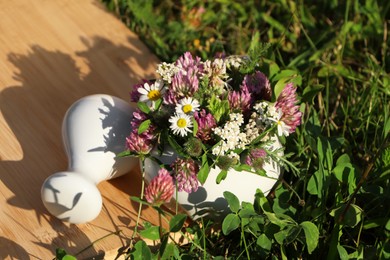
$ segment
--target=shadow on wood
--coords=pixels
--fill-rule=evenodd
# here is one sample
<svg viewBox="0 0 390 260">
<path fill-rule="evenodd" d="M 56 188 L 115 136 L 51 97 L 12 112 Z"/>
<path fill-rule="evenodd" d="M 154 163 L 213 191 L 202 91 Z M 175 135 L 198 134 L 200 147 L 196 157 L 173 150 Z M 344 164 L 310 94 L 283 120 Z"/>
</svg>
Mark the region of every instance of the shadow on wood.
<svg viewBox="0 0 390 260">
<path fill-rule="evenodd" d="M 63 116 L 70 105 L 80 98 L 91 94 L 102 93 L 117 96 L 128 101 L 131 86 L 146 78 L 155 78 L 154 70 L 157 60 L 136 37 L 98 4 L 85 1 L 49 1 L 42 4 L 25 5 L 22 1 L 14 1 L 9 8 L 13 13 L 7 16 L 6 9 L 0 10 L 2 34 L 0 41 L 5 43 L 0 48 L 0 66 L 3 75 L 0 84 L 0 229 L 0 258 L 35 259 L 51 259 L 57 247 L 65 248 L 69 253 L 74 254 L 90 246 L 95 240 L 123 229 L 127 229 L 122 235 L 111 235 L 105 239 L 96 243 L 80 255 L 81 259 L 117 249 L 127 243 L 126 231 L 130 235 L 137 208 L 129 200 L 130 195 L 139 196 L 139 172 L 135 171 L 112 181 L 99 184 L 104 200 L 104 209 L 96 220 L 84 225 L 71 225 L 53 218 L 45 209 L 40 199 L 40 189 L 43 182 L 52 173 L 67 169 L 68 163 L 62 142 L 61 127 Z M 17 20 L 23 31 L 16 36 L 13 31 L 21 29 L 6 27 L 8 22 Z M 153 210 L 145 210 L 144 217 L 152 222 L 155 217 Z M 108 28 L 103 29 L 99 27 L 99 22 L 107 22 Z M 36 21 L 34 26 L 28 24 L 32 20 Z M 29 12 L 24 12 L 27 5 Z M 89 16 L 84 17 L 86 11 Z M 82 29 L 74 30 L 78 26 Z"/>
</svg>

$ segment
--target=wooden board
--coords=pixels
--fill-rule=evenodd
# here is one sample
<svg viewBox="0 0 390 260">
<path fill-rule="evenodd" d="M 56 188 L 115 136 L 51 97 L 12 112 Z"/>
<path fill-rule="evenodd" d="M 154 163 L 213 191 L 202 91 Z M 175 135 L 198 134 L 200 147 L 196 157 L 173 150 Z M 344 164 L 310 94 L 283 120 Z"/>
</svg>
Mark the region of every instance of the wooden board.
<svg viewBox="0 0 390 260">
<path fill-rule="evenodd" d="M 157 60 L 135 35 L 97 1 L 87 0 L 0 0 L 0 259 L 52 259 L 56 248 L 61 247 L 74 254 L 88 247 L 95 241 L 113 232 L 122 231 L 121 235 L 111 235 L 94 243 L 91 247 L 78 256 L 80 260 L 100 255 L 103 259 L 113 259 L 117 249 L 126 244 L 134 226 L 138 205 L 131 202 L 128 196 L 140 194 L 140 183 L 139 172 L 132 172 L 120 178 L 98 184 L 104 199 L 103 210 L 97 219 L 89 223 L 80 225 L 71 225 L 57 220 L 48 213 L 41 202 L 40 193 L 41 185 L 46 178 L 55 172 L 66 170 L 68 162 L 63 148 L 61 136 L 61 125 L 63 117 L 68 107 L 79 98 L 96 93 L 110 94 L 128 100 L 131 86 L 145 78 L 154 78 Z M 154 223 L 157 216 L 151 209 L 144 209 L 143 218 Z"/>
</svg>

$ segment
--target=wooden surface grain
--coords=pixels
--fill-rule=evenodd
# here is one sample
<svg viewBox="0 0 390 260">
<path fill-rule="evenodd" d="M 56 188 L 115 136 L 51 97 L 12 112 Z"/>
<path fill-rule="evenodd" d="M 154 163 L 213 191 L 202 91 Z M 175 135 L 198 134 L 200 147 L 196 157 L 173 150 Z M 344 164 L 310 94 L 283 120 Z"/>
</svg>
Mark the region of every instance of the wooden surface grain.
<svg viewBox="0 0 390 260">
<path fill-rule="evenodd" d="M 129 196 L 140 194 L 140 183 L 139 172 L 135 171 L 111 181 L 102 182 L 98 187 L 104 197 L 104 207 L 98 218 L 88 224 L 74 225 L 61 222 L 50 215 L 43 206 L 40 197 L 41 185 L 46 178 L 55 172 L 66 170 L 68 162 L 61 139 L 61 125 L 63 117 L 68 107 L 79 98 L 92 94 L 99 93 L 109 94 L 128 100 L 131 86 L 144 78 L 153 78 L 157 60 L 132 32 L 127 29 L 118 19 L 106 11 L 98 1 L 86 0 L 16 0 L 10 1 L 0 0 L 0 259 L 53 259 L 56 247 L 62 247 L 73 255 L 92 244 L 94 245 L 79 255 L 77 259 L 85 259 L 99 255 L 106 260 L 114 256 L 117 249 L 126 244 L 134 226 L 138 205 L 131 202 Z M 146 208 L 143 212 L 143 218 L 155 223 L 156 216 L 154 211 Z M 111 235 L 94 243 L 94 241 L 121 229 L 121 235 Z"/>
</svg>

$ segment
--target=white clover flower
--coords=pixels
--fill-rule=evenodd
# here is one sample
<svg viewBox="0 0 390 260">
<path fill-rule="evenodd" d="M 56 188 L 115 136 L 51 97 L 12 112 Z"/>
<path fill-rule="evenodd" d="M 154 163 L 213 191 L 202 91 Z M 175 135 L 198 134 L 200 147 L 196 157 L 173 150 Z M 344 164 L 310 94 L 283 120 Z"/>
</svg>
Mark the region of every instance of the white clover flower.
<svg viewBox="0 0 390 260">
<path fill-rule="evenodd" d="M 157 69 L 156 71 L 162 78 L 162 79 L 170 84 L 172 82 L 172 78 L 174 74 L 178 72 L 180 69 L 175 64 L 163 62 L 157 65 Z"/>
<path fill-rule="evenodd" d="M 184 98 L 180 100 L 176 106 L 175 111 L 176 109 L 176 113 L 181 114 L 179 113 L 190 114 L 192 115 L 195 111 L 198 111 L 200 106 L 199 102 L 195 99 L 188 97 L 189 98 Z"/>
<path fill-rule="evenodd" d="M 227 84 L 227 81 L 229 76 L 226 71 L 226 65 L 224 60 L 222 59 L 218 59 L 218 58 L 212 61 L 208 60 L 203 63 L 204 67 L 204 76 L 208 78 L 209 78 L 209 82 L 210 86 L 212 86 L 213 90 L 219 93 L 223 93 L 224 89 L 224 88 Z"/>
<path fill-rule="evenodd" d="M 192 132 L 192 130 L 190 129 L 192 126 L 192 121 L 190 116 L 186 114 L 182 113 L 181 113 L 173 115 L 169 119 L 170 124 L 171 122 L 170 128 L 173 132 L 176 135 L 180 135 L 183 137 L 187 135 L 187 133 Z"/>
<path fill-rule="evenodd" d="M 152 84 L 150 86 L 149 83 L 145 83 L 142 87 L 138 88 L 138 91 L 141 95 L 138 101 L 145 102 L 151 107 L 154 107 L 154 103 L 161 98 L 165 91 L 163 80 L 159 79 Z"/>
</svg>

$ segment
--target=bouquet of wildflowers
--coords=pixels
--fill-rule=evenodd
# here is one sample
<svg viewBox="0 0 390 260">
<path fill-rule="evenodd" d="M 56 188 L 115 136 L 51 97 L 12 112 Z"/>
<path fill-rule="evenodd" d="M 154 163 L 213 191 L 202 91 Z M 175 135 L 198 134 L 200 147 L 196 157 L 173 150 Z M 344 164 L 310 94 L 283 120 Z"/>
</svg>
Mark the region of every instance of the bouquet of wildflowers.
<svg viewBox="0 0 390 260">
<path fill-rule="evenodd" d="M 275 151 L 268 150 L 275 137 L 283 137 L 293 133 L 302 120 L 297 101 L 296 89 L 292 83 L 283 82 L 278 84 L 279 94 L 266 75 L 260 69 L 260 60 L 256 57 L 238 56 L 218 57 L 212 60 L 203 61 L 187 52 L 174 63 L 160 63 L 156 72 L 161 76 L 154 80 L 147 80 L 135 86 L 131 93 L 131 101 L 138 103 L 131 122 L 132 131 L 127 138 L 125 155 L 136 155 L 143 159 L 147 157 L 157 160 L 158 154 L 169 146 L 177 153 L 177 159 L 171 165 L 163 165 L 158 175 L 144 192 L 148 202 L 167 202 L 172 198 L 174 186 L 180 191 L 193 192 L 198 189 L 198 185 L 204 183 L 211 168 L 217 166 L 222 170 L 215 181 L 222 182 L 230 168 L 262 174 L 262 165 Z"/>
</svg>

